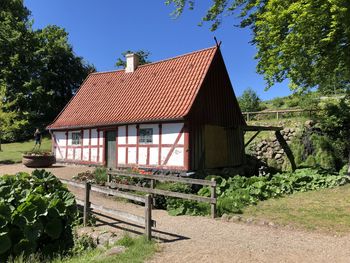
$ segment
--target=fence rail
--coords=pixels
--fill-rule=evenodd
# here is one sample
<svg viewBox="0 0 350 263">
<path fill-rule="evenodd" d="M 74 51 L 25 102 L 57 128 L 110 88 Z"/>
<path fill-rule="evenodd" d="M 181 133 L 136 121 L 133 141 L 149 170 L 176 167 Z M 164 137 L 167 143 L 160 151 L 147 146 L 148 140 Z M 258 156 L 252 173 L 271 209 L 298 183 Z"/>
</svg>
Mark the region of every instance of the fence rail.
<svg viewBox="0 0 350 263">
<path fill-rule="evenodd" d="M 310 110 L 304 109 L 286 109 L 284 110 L 270 110 L 264 111 L 246 112 L 242 112 L 242 113 L 245 117 L 246 121 L 250 121 L 252 116 L 261 115 L 268 115 L 275 114 L 276 119 L 279 120 L 282 115 L 286 113 L 308 113 L 310 117 L 312 114 L 312 113 L 317 111 L 317 109 L 308 109 Z"/>
<path fill-rule="evenodd" d="M 213 177 L 212 181 L 207 180 L 188 178 L 184 178 L 172 176 L 158 175 L 150 175 L 138 174 L 126 173 L 121 171 L 110 169 L 108 172 L 108 184 L 111 188 L 115 188 L 129 190 L 138 191 L 142 192 L 149 193 L 153 199 L 153 205 L 154 203 L 154 195 L 160 195 L 190 200 L 194 201 L 201 202 L 209 203 L 211 207 L 211 214 L 212 218 L 216 218 L 216 205 L 217 201 L 216 194 L 216 182 Z M 211 197 L 206 197 L 190 194 L 176 192 L 158 189 L 155 188 L 155 181 L 178 182 L 189 184 L 193 184 L 205 186 L 210 186 L 211 193 Z M 113 182 L 113 176 L 123 176 L 133 178 L 137 178 L 146 179 L 150 180 L 150 187 L 145 187 L 130 185 L 122 184 Z"/>
<path fill-rule="evenodd" d="M 88 182 L 82 183 L 78 183 L 73 181 L 61 179 L 62 183 L 76 187 L 85 189 L 85 197 L 84 201 L 82 200 L 76 199 L 77 203 L 83 206 L 84 215 L 83 220 L 84 226 L 86 226 L 88 222 L 88 219 L 92 209 L 111 214 L 115 216 L 119 219 L 130 221 L 135 223 L 140 224 L 145 226 L 145 234 L 148 240 L 150 240 L 152 235 L 152 227 L 156 227 L 156 221 L 152 220 L 152 197 L 148 194 L 144 197 L 129 193 L 124 193 L 119 191 L 98 186 L 92 185 Z M 93 204 L 90 200 L 90 193 L 91 191 L 99 193 L 102 193 L 131 200 L 143 203 L 145 204 L 145 216 L 143 217 L 136 215 L 123 211 L 115 209 L 108 208 L 101 205 Z"/>
</svg>

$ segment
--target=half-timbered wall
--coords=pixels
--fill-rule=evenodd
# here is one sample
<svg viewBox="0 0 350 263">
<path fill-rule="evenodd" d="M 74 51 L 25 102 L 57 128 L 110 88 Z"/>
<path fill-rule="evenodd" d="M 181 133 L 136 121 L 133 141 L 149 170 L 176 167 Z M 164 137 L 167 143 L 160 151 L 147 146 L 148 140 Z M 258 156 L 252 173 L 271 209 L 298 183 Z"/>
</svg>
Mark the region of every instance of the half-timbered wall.
<svg viewBox="0 0 350 263">
<path fill-rule="evenodd" d="M 73 162 L 84 164 L 103 164 L 104 144 L 103 131 L 96 129 L 67 130 L 65 131 L 56 131 L 52 132 L 53 146 L 53 151 L 58 161 Z M 73 133 L 77 133 L 80 134 L 80 140 L 78 144 L 73 144 Z"/>
<path fill-rule="evenodd" d="M 116 144 L 114 156 L 116 161 L 117 167 L 141 167 L 165 169 L 184 170 L 189 170 L 188 130 L 184 123 L 155 123 L 153 124 L 141 124 L 125 125 L 113 127 L 63 131 L 53 131 L 53 151 L 58 161 L 86 164 L 96 164 L 105 165 L 108 156 L 106 156 L 106 133 L 109 131 L 116 131 L 115 145 Z M 73 133 L 80 133 L 80 144 L 77 145 L 73 143 Z M 147 137 L 148 142 L 140 140 L 145 131 L 151 131 L 152 135 Z"/>
</svg>

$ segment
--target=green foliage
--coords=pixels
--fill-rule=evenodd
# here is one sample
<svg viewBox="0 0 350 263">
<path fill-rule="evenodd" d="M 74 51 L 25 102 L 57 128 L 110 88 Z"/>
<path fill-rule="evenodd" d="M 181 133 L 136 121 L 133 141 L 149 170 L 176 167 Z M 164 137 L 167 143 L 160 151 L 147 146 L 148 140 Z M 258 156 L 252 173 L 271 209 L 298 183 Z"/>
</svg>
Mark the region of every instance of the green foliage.
<svg viewBox="0 0 350 263">
<path fill-rule="evenodd" d="M 42 128 L 52 121 L 74 94 L 88 73 L 92 71 L 93 67 L 85 63 L 82 58 L 75 55 L 72 47 L 68 42 L 68 33 L 60 27 L 50 25 L 43 29 L 33 30 L 31 21 L 29 21 L 30 11 L 23 5 L 23 1 L 3 0 L 1 4 L 0 15 L 0 68 L 0 115 L 11 115 L 6 117 L 0 116 L 0 122 L 10 117 L 10 121 L 5 121 L 1 128 L 6 141 L 13 141 L 30 137 L 35 127 Z"/>
<path fill-rule="evenodd" d="M 148 57 L 149 57 L 151 53 L 148 51 L 143 50 L 133 51 L 128 50 L 122 53 L 122 58 L 118 58 L 116 63 L 116 67 L 121 67 L 125 68 L 126 66 L 126 60 L 125 58 L 127 54 L 133 53 L 137 55 L 138 55 L 139 59 L 139 65 L 142 65 L 150 63 L 152 61 L 149 61 Z"/>
<path fill-rule="evenodd" d="M 101 185 L 107 182 L 107 169 L 104 167 L 98 167 L 96 168 L 95 168 L 94 172 L 94 176 L 96 183 Z"/>
<path fill-rule="evenodd" d="M 237 176 L 226 179 L 217 176 L 213 177 L 217 180 L 217 191 L 218 203 L 217 207 L 219 215 L 226 213 L 240 213 L 245 206 L 257 204 L 260 201 L 283 196 L 297 192 L 302 192 L 319 189 L 332 187 L 342 185 L 350 182 L 349 178 L 347 177 L 335 174 L 330 174 L 324 170 L 306 169 L 300 169 L 293 172 L 285 173 L 281 173 L 274 175 L 263 176 L 259 177 L 255 176 L 249 178 L 240 176 Z M 203 196 L 210 197 L 210 192 L 208 187 L 204 187 L 197 193 Z M 206 179 L 213 178 L 211 176 Z"/>
<path fill-rule="evenodd" d="M 40 250 L 43 256 L 50 256 L 56 253 L 66 251 L 73 246 L 72 226 L 76 219 L 77 215 L 77 208 L 74 196 L 68 190 L 54 175 L 44 170 L 34 170 L 31 175 L 24 173 L 18 173 L 15 175 L 7 175 L 0 177 L 0 259 L 4 260 L 10 255 L 15 257 L 23 254 L 26 256 Z"/>
<path fill-rule="evenodd" d="M 257 48 L 256 58 L 258 59 L 257 71 L 264 75 L 268 87 L 287 79 L 291 81 L 290 88 L 295 89 L 306 89 L 317 86 L 321 91 L 334 90 L 335 85 L 344 90 L 350 88 L 350 51 L 349 47 L 350 43 L 349 33 L 350 27 L 349 11 L 350 7 L 348 0 L 331 1 L 327 0 L 286 0 L 282 1 L 278 0 L 224 0 L 214 0 L 202 19 L 204 22 L 208 21 L 212 22 L 211 30 L 216 30 L 221 23 L 223 18 L 229 15 L 238 15 L 241 19 L 240 27 L 251 27 L 253 34 L 252 42 Z M 167 4 L 173 3 L 175 7 L 175 16 L 181 15 L 187 5 L 193 10 L 195 0 L 167 0 Z"/>
<path fill-rule="evenodd" d="M 238 99 L 239 104 L 242 111 L 258 111 L 261 109 L 260 104 L 260 99 L 254 90 L 250 88 L 246 89 L 245 89 L 242 95 Z"/>
</svg>

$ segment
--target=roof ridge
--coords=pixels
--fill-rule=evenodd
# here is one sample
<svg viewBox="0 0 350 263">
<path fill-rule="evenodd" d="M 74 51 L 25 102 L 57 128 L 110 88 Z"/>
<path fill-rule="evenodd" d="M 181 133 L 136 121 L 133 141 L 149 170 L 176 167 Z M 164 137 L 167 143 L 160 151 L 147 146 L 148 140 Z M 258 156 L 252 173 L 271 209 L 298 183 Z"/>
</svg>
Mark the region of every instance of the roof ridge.
<svg viewBox="0 0 350 263">
<path fill-rule="evenodd" d="M 179 55 L 161 60 L 145 64 L 137 66 L 140 67 L 144 67 L 171 60 L 180 58 L 186 56 L 194 54 L 201 52 L 203 52 L 212 49 L 219 48 L 217 46 L 213 46 L 209 47 L 194 51 Z M 96 72 L 91 73 L 91 75 L 104 74 L 108 73 L 112 73 L 126 70 L 124 69 L 118 69 L 116 70 L 111 70 Z"/>
</svg>

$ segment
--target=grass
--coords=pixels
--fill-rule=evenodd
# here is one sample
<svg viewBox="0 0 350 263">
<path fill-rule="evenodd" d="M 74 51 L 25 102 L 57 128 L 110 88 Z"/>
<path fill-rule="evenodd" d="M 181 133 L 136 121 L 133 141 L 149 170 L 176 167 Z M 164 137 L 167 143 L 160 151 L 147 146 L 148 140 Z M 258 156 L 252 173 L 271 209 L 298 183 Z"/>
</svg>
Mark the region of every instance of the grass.
<svg viewBox="0 0 350 263">
<path fill-rule="evenodd" d="M 156 252 L 156 246 L 155 242 L 147 241 L 144 237 L 132 238 L 126 235 L 115 244 L 117 245 L 121 245 L 127 248 L 125 252 L 117 255 L 111 256 L 105 256 L 103 250 L 99 249 L 94 249 L 80 255 L 75 256 L 67 259 L 53 261 L 53 263 L 78 263 L 82 262 L 95 263 L 124 263 L 128 262 L 133 263 L 141 263 L 148 259 Z"/>
<path fill-rule="evenodd" d="M 289 225 L 297 228 L 317 231 L 335 234 L 344 234 L 350 232 L 350 199 L 346 197 L 350 196 L 350 185 L 341 186 L 333 188 L 294 194 L 283 198 L 275 199 L 271 199 L 266 201 L 260 202 L 255 206 L 247 207 L 243 212 L 243 217 L 253 217 L 259 220 L 267 220 L 282 225 Z"/>
<path fill-rule="evenodd" d="M 157 247 L 154 241 L 147 241 L 144 237 L 132 238 L 126 235 L 115 244 L 120 245 L 126 247 L 126 251 L 120 254 L 109 256 L 104 255 L 105 250 L 97 248 L 93 249 L 87 250 L 81 254 L 71 257 L 63 258 L 57 258 L 49 262 L 52 263 L 79 263 L 83 262 L 90 263 L 141 263 L 150 258 L 151 258 L 156 251 Z M 32 255 L 28 258 L 23 258 L 23 256 L 16 258 L 12 263 L 38 263 L 42 262 L 37 255 Z"/>
<path fill-rule="evenodd" d="M 1 147 L 2 147 L 2 151 L 0 151 L 0 164 L 7 164 L 21 162 L 23 152 L 27 152 L 32 150 L 34 146 L 34 140 L 30 140 L 30 141 L 19 142 L 2 144 Z M 43 138 L 42 141 L 41 150 L 46 151 L 51 151 L 51 139 L 47 138 Z"/>
</svg>

